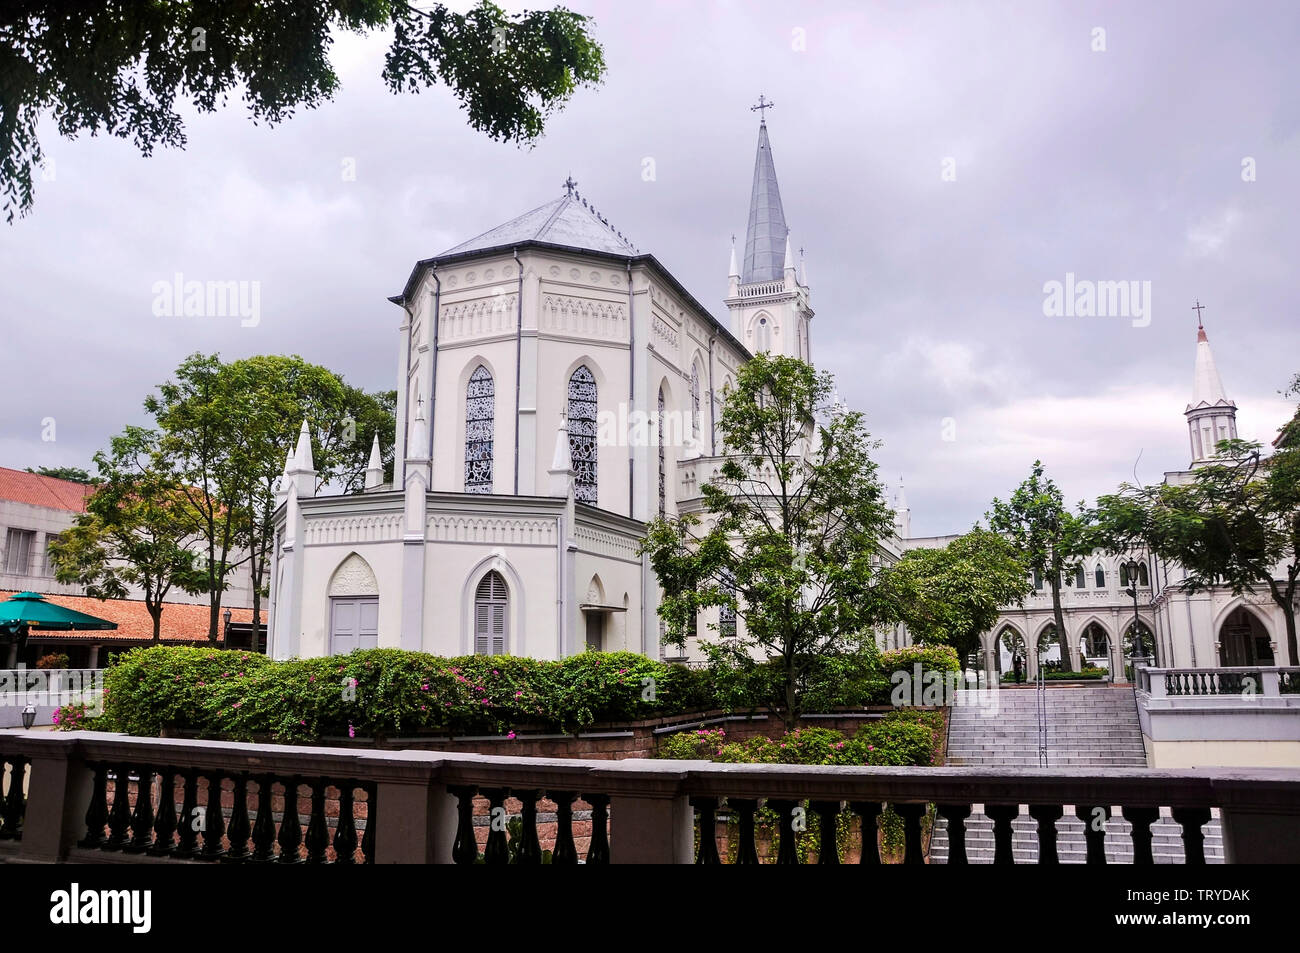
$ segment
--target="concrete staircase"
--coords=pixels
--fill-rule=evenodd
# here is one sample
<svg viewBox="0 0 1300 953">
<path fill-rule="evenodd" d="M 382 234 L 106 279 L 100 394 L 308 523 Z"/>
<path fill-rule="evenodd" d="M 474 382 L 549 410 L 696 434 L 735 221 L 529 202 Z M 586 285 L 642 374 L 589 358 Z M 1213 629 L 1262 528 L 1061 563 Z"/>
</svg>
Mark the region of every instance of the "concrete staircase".
<svg viewBox="0 0 1300 953">
<path fill-rule="evenodd" d="M 1143 768 L 1147 764 L 1132 688 L 1102 686 L 1060 687 L 1046 689 L 1048 767 L 1078 768 L 1099 767 Z M 996 710 L 958 703 L 951 710 L 947 764 L 952 766 L 1039 767 L 1037 701 L 1034 689 L 999 690 Z M 992 863 L 994 849 L 992 821 L 983 814 L 982 805 L 974 805 L 966 824 L 967 857 L 971 863 Z M 1083 863 L 1087 857 L 1082 822 L 1073 817 L 1073 806 L 1066 806 L 1065 816 L 1057 822 L 1057 851 L 1062 863 Z M 1161 819 L 1151 826 L 1155 863 L 1183 863 L 1181 829 L 1163 808 Z M 1114 806 L 1114 815 L 1108 823 L 1105 843 L 1108 863 L 1132 863 L 1131 827 L 1120 815 L 1119 806 Z M 1021 815 L 1013 821 L 1013 855 L 1018 863 L 1037 862 L 1037 824 L 1021 805 Z M 1207 863 L 1223 863 L 1220 827 L 1216 812 L 1204 830 Z M 931 863 L 946 863 L 948 853 L 946 821 L 938 819 L 931 844 Z"/>
</svg>

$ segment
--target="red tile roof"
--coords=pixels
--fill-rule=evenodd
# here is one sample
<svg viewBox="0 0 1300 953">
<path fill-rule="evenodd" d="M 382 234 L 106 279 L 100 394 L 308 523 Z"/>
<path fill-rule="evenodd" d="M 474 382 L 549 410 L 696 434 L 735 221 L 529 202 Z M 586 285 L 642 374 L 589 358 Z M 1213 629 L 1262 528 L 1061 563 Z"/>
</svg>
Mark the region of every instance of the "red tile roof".
<svg viewBox="0 0 1300 953">
<path fill-rule="evenodd" d="M 76 482 L 8 468 L 0 467 L 0 499 L 75 512 L 84 512 L 85 501 L 94 491 L 94 487 Z"/>
<path fill-rule="evenodd" d="M 45 630 L 31 636 L 33 641 L 117 642 L 150 641 L 153 635 L 152 620 L 143 600 L 100 600 L 92 597 L 45 594 L 43 598 L 52 603 L 118 624 L 117 630 L 87 631 L 63 631 Z M 205 604 L 164 603 L 161 621 L 161 637 L 164 642 L 203 642 L 207 640 L 209 607 Z M 248 624 L 252 622 L 252 609 L 231 607 L 232 622 Z M 0 600 L 9 598 L 14 593 L 3 590 L 0 594 Z M 265 624 L 267 612 L 263 609 L 260 621 Z M 219 624 L 219 630 L 225 624 L 223 619 Z"/>
</svg>

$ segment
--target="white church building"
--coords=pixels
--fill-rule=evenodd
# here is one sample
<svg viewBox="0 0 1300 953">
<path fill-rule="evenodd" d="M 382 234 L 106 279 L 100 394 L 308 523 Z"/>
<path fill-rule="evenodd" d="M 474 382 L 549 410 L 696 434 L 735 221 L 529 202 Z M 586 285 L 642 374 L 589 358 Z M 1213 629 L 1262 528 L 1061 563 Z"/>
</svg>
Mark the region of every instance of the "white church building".
<svg viewBox="0 0 1300 953">
<path fill-rule="evenodd" d="M 318 496 L 306 425 L 281 481 L 272 563 L 268 652 L 277 658 L 345 653 L 355 648 L 396 647 L 446 656 L 495 652 L 555 660 L 590 648 L 681 655 L 663 644 L 657 579 L 639 549 L 648 519 L 701 510 L 700 488 L 719 467 L 718 413 L 742 363 L 760 350 L 810 360 L 811 300 L 805 269 L 793 254 L 765 122 L 760 125 L 743 258 L 732 247 L 724 326 L 653 255 L 639 251 L 568 179 L 561 196 L 414 266 L 401 292 L 389 299 L 402 313 L 397 338 L 397 403 L 394 482 L 385 485 L 376 441 L 363 494 Z M 1182 591 L 1180 568 L 1137 554 L 1117 558 L 1097 552 L 1064 584 L 1065 638 L 1072 667 L 1097 663 L 1121 678 L 1133 646 L 1124 644 L 1134 620 L 1129 563 L 1136 557 L 1137 628 L 1162 667 L 1289 664 L 1282 612 L 1268 597 Z M 1236 405 L 1227 398 L 1203 328 L 1199 328 L 1191 403 L 1186 408 L 1191 468 L 1167 473 L 1166 482 L 1186 481 L 1195 467 L 1213 459 L 1217 440 L 1236 436 Z M 1054 619 L 1046 580 L 1034 579 L 1034 591 L 1021 606 L 1009 606 L 983 640 L 983 666 L 990 676 L 1010 665 L 1007 642 L 1023 647 L 1031 674 L 1039 665 L 1038 641 Z M 880 559 L 889 564 L 908 548 L 945 545 L 953 536 L 910 538 L 910 512 L 900 483 L 895 496 L 895 537 L 882 542 Z M 743 620 L 714 609 L 702 615 L 683 657 L 699 657 L 697 642 L 743 628 Z M 908 644 L 905 628 L 879 633 L 882 648 Z"/>
<path fill-rule="evenodd" d="M 810 292 L 793 256 L 765 123 L 761 122 L 743 261 L 732 255 L 724 326 L 653 255 L 641 252 L 568 180 L 560 197 L 431 258 L 416 262 L 401 292 L 389 299 L 402 313 L 397 343 L 397 408 L 394 483 L 385 486 L 375 446 L 364 494 L 315 496 L 310 441 L 305 432 L 285 465 L 273 552 L 269 653 L 278 658 L 343 653 L 358 647 L 399 647 L 448 656 L 486 651 L 555 659 L 591 648 L 661 655 L 657 581 L 639 549 L 647 520 L 692 508 L 718 460 L 717 418 L 740 364 L 757 350 L 809 358 Z M 712 618 L 725 629 L 736 620 Z"/>
</svg>

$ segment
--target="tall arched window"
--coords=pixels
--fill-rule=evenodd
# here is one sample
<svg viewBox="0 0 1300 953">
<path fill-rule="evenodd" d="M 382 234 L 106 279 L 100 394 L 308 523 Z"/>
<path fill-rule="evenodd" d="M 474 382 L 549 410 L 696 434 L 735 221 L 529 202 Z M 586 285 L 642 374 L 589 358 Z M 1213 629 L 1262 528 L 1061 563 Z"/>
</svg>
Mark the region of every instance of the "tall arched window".
<svg viewBox="0 0 1300 953">
<path fill-rule="evenodd" d="M 690 382 L 690 391 L 691 407 L 690 434 L 692 438 L 699 439 L 701 435 L 700 394 L 700 381 L 698 365 L 693 363 Z"/>
<path fill-rule="evenodd" d="M 475 635 L 474 650 L 476 654 L 505 654 L 506 613 L 508 604 L 508 591 L 503 577 L 493 569 L 484 576 L 477 587 L 475 599 Z"/>
<path fill-rule="evenodd" d="M 664 443 L 665 394 L 662 385 L 658 393 L 656 425 L 656 441 L 658 449 L 658 512 L 661 517 L 666 516 L 666 453 Z"/>
<path fill-rule="evenodd" d="M 1121 562 L 1119 566 L 1119 587 L 1127 587 L 1129 584 L 1129 575 L 1127 565 Z"/>
<path fill-rule="evenodd" d="M 755 346 L 755 352 L 761 352 L 770 350 L 771 344 L 771 329 L 767 317 L 760 317 L 756 325 Z"/>
<path fill-rule="evenodd" d="M 1095 584 L 1095 588 L 1105 588 L 1105 572 L 1102 564 L 1098 563 L 1095 568 L 1094 574 Z"/>
<path fill-rule="evenodd" d="M 579 501 L 593 505 L 597 503 L 597 389 L 594 376 L 585 364 L 572 373 L 569 383 L 567 411 L 571 464 L 575 474 L 575 497 Z"/>
<path fill-rule="evenodd" d="M 1138 585 L 1141 587 L 1145 587 L 1149 585 L 1149 577 L 1147 568 L 1145 563 L 1140 563 L 1138 571 Z"/>
<path fill-rule="evenodd" d="M 734 638 L 737 634 L 736 617 L 736 611 L 734 606 L 724 605 L 719 608 L 719 635 L 724 638 Z M 722 576 L 721 587 L 725 595 L 734 598 L 735 594 L 735 587 L 734 578 L 729 571 Z"/>
<path fill-rule="evenodd" d="M 464 490 L 468 493 L 491 493 L 493 488 L 494 430 L 495 406 L 494 379 L 485 366 L 479 365 L 469 377 L 466 394 L 465 457 Z"/>
</svg>

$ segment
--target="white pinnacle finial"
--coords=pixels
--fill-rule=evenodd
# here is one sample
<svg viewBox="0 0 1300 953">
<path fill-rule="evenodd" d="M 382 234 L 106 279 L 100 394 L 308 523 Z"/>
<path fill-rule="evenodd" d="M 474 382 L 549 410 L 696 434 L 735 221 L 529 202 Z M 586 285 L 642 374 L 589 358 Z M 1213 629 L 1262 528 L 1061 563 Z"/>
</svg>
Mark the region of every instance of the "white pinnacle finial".
<svg viewBox="0 0 1300 953">
<path fill-rule="evenodd" d="M 300 431 L 295 456 L 297 469 L 309 471 L 314 470 L 314 463 L 312 453 L 310 432 L 308 421 L 304 418 Z"/>
<path fill-rule="evenodd" d="M 735 235 L 732 236 L 728 277 L 731 278 L 733 277 L 738 279 L 740 275 L 739 267 L 737 262 L 735 242 Z"/>
<path fill-rule="evenodd" d="M 383 481 L 383 472 L 382 459 L 378 434 L 375 433 L 365 475 L 365 488 L 370 489 L 380 486 Z"/>
<path fill-rule="evenodd" d="M 566 410 L 561 409 L 560 421 L 556 434 L 556 438 L 551 469 L 552 471 L 567 470 L 571 467 L 571 460 Z"/>
<path fill-rule="evenodd" d="M 789 233 L 787 232 L 785 247 L 784 269 L 792 272 L 795 268 L 795 263 Z"/>
</svg>

